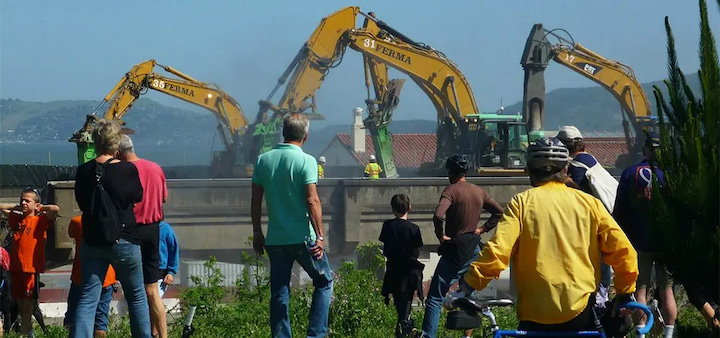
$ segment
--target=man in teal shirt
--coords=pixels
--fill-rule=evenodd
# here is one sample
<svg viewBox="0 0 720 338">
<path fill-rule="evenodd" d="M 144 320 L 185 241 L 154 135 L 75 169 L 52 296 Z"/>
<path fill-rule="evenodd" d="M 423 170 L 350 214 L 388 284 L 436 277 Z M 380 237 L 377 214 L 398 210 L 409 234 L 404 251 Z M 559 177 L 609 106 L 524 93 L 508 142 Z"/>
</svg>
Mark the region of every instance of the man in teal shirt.
<svg viewBox="0 0 720 338">
<path fill-rule="evenodd" d="M 270 273 L 271 295 L 270 314 L 272 337 L 291 337 L 291 330 L 288 307 L 289 301 L 289 289 L 292 265 L 296 260 L 313 280 L 314 290 L 307 337 L 324 337 L 327 333 L 329 308 L 333 286 L 330 268 L 324 245 L 321 204 L 317 191 L 318 172 L 315 158 L 303 152 L 302 147 L 307 138 L 309 129 L 309 121 L 306 115 L 297 113 L 286 115 L 283 121 L 283 131 L 284 143 L 280 143 L 273 149 L 259 156 L 254 171 L 252 182 L 251 216 L 253 225 L 253 248 L 259 255 L 267 250 L 270 261 Z M 267 237 L 263 234 L 261 226 L 262 204 L 263 197 L 265 198 L 268 216 Z"/>
</svg>

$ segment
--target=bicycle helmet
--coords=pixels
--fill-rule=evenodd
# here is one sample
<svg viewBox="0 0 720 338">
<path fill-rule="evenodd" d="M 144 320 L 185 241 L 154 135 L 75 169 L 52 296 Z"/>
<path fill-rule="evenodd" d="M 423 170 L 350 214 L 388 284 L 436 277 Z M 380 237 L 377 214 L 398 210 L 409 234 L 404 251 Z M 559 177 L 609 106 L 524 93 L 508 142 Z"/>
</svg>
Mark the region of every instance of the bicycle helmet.
<svg viewBox="0 0 720 338">
<path fill-rule="evenodd" d="M 446 164 L 446 169 L 452 172 L 459 173 L 467 173 L 469 169 L 469 165 L 467 155 L 461 154 L 454 154 L 447 159 Z"/>
<path fill-rule="evenodd" d="M 527 149 L 526 157 L 528 167 L 534 169 L 550 173 L 559 171 L 566 166 L 570 159 L 568 150 L 562 142 L 557 138 L 549 138 L 545 137 L 532 142 Z"/>
</svg>

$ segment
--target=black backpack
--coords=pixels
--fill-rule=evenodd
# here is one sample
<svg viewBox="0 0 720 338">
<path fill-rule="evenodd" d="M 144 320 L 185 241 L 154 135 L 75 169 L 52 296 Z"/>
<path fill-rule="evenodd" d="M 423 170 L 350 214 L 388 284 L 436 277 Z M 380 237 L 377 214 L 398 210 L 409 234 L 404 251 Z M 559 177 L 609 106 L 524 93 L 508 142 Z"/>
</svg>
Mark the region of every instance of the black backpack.
<svg viewBox="0 0 720 338">
<path fill-rule="evenodd" d="M 123 225 L 118 211 L 112 201 L 108 193 L 103 186 L 101 180 L 105 171 L 105 167 L 115 158 L 111 158 L 102 164 L 96 163 L 96 185 L 91 195 L 89 211 L 83 213 L 84 240 L 87 245 L 92 246 L 109 246 L 118 242 Z"/>
</svg>

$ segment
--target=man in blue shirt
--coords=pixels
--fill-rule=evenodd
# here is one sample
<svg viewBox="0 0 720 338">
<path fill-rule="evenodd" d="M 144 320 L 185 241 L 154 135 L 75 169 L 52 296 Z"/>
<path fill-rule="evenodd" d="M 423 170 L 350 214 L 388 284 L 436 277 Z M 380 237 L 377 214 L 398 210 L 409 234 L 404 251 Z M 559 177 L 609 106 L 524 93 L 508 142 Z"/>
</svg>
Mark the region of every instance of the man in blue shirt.
<svg viewBox="0 0 720 338">
<path fill-rule="evenodd" d="M 674 323 L 677 317 L 677 309 L 672 287 L 672 279 L 667 269 L 657 254 L 657 249 L 652 245 L 650 216 L 653 184 L 653 176 L 661 186 L 665 184 L 664 174 L 656 165 L 654 158 L 655 151 L 660 144 L 660 139 L 658 135 L 653 133 L 648 133 L 643 151 L 644 159 L 640 162 L 624 170 L 620 179 L 613 216 L 625 232 L 638 253 L 638 267 L 639 273 L 637 284 L 636 298 L 638 302 L 645 304 L 647 287 L 650 282 L 651 270 L 654 268 L 662 305 L 661 312 L 665 322 L 664 337 L 672 337 L 674 329 Z"/>
<path fill-rule="evenodd" d="M 309 121 L 306 115 L 298 113 L 285 115 L 283 122 L 283 131 L 284 142 L 277 145 L 274 149 L 260 155 L 255 166 L 252 181 L 251 216 L 253 227 L 253 248 L 259 255 L 267 250 L 270 262 L 270 276 L 271 296 L 270 311 L 271 331 L 273 337 L 291 337 L 291 329 L 289 317 L 289 289 L 292 265 L 296 260 L 313 280 L 314 291 L 310 313 L 310 321 L 307 331 L 307 337 L 324 337 L 327 333 L 329 309 L 333 289 L 332 276 L 324 244 L 321 203 L 317 192 L 318 166 L 314 157 L 303 152 L 302 147 L 307 138 L 309 129 Z M 268 216 L 267 237 L 263 234 L 261 225 L 262 205 L 263 198 L 265 198 Z"/>
</svg>

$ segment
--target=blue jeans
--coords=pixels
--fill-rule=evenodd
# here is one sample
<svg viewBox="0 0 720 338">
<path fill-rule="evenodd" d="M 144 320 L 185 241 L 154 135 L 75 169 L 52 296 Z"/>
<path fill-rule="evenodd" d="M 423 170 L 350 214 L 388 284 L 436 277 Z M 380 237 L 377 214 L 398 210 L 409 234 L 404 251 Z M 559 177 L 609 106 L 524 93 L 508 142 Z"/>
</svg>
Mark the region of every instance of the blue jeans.
<svg viewBox="0 0 720 338">
<path fill-rule="evenodd" d="M 470 266 L 470 264 L 479 257 L 480 247 L 477 247 L 472 259 L 467 262 L 458 270 L 456 266 L 448 262 L 447 256 L 441 256 L 433 276 L 426 300 L 426 306 L 424 315 L 422 328 L 423 332 L 423 337 L 427 337 L 434 338 L 437 333 L 442 304 L 445 296 L 451 286 L 456 283 L 466 273 Z"/>
<path fill-rule="evenodd" d="M 109 264 L 112 264 L 121 283 L 128 307 L 132 337 L 137 338 L 151 338 L 150 317 L 143 279 L 140 246 L 121 239 L 118 243 L 107 247 L 97 247 L 89 246 L 83 243 L 80 253 L 82 268 L 82 288 L 75 312 L 75 322 L 71 327 L 70 338 L 93 338 L 93 333 L 95 318 L 101 296 L 102 286 Z"/>
<path fill-rule="evenodd" d="M 110 304 L 112 300 L 113 289 L 111 285 L 102 289 L 98 305 L 95 316 L 94 327 L 95 330 L 99 330 L 107 332 L 109 319 L 108 320 Z M 78 301 L 82 291 L 82 286 L 71 283 L 71 286 L 68 294 L 67 305 L 67 309 L 63 323 L 65 327 L 71 327 L 75 321 L 75 315 Z"/>
<path fill-rule="evenodd" d="M 313 280 L 314 291 L 310 311 L 310 321 L 306 337 L 323 337 L 327 335 L 329 308 L 333 289 L 332 274 L 326 252 L 321 260 L 315 260 L 309 252 L 305 243 L 288 245 L 266 246 L 270 262 L 270 285 L 271 289 L 270 316 L 272 337 L 292 337 L 289 315 L 289 287 L 293 263 L 297 261 Z"/>
</svg>

